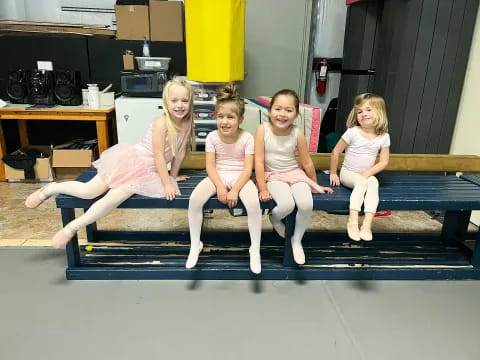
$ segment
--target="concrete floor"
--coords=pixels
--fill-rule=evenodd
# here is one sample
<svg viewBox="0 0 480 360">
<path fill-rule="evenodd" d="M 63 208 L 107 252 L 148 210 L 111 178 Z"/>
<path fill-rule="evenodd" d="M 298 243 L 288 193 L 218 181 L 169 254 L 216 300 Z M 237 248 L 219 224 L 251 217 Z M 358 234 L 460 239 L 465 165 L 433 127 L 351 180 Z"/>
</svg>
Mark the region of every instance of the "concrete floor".
<svg viewBox="0 0 480 360">
<path fill-rule="evenodd" d="M 240 281 L 66 281 L 64 277 L 65 260 L 62 251 L 52 249 L 0 247 L 0 340 L 0 359 L 13 360 L 140 359 L 144 358 L 225 360 L 230 359 L 288 359 L 403 360 L 407 359 L 430 360 L 476 360 L 480 351 L 478 305 L 480 301 L 480 283 L 475 281 L 454 282 L 372 281 L 364 282 L 342 281 L 310 281 L 301 283 L 290 281 L 264 281 L 259 283 Z"/>
<path fill-rule="evenodd" d="M 0 360 L 60 359 L 132 359 L 137 358 L 212 359 L 367 359 L 476 360 L 480 351 L 478 305 L 480 301 L 480 281 L 309 281 L 305 282 L 283 281 L 65 281 L 65 252 L 48 248 L 50 238 L 60 227 L 60 214 L 51 199 L 35 211 L 23 208 L 24 197 L 40 185 L 0 183 L 0 246 L 0 289 Z M 186 213 L 177 213 L 118 210 L 98 224 L 105 228 L 127 227 L 161 229 L 164 223 L 175 229 L 186 229 Z M 376 231 L 440 230 L 440 224 L 422 212 L 395 212 L 392 217 L 375 219 Z M 312 227 L 320 229 L 343 229 L 346 219 L 342 216 L 318 213 L 312 221 Z M 246 226 L 245 217 L 233 218 L 220 212 L 206 222 L 210 227 Z"/>
</svg>

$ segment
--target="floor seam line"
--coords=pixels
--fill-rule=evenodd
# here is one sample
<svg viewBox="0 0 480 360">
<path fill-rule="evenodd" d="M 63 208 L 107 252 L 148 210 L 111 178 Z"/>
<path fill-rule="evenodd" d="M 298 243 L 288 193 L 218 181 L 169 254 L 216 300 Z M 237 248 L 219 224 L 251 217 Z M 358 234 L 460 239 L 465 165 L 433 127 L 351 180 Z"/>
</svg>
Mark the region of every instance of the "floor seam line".
<svg viewBox="0 0 480 360">
<path fill-rule="evenodd" d="M 342 326 L 345 330 L 347 333 L 348 338 L 349 338 L 355 350 L 359 355 L 362 360 L 366 360 L 365 356 L 361 350 L 359 345 L 355 339 L 354 335 L 350 329 L 344 316 L 343 313 L 337 304 L 332 293 L 326 284 L 326 280 L 322 280 L 322 284 L 326 292 L 330 302 L 333 306 L 335 310 L 335 311 L 340 319 Z"/>
</svg>

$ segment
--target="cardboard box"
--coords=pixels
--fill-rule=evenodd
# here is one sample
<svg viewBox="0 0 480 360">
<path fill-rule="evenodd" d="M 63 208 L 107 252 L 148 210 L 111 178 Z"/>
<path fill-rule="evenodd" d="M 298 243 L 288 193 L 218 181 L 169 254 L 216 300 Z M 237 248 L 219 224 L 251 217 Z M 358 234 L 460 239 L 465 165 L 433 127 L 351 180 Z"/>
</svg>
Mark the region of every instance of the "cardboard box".
<svg viewBox="0 0 480 360">
<path fill-rule="evenodd" d="M 91 163 L 96 159 L 96 150 L 64 149 L 53 149 L 52 160 L 52 168 L 87 168 L 91 167 Z"/>
<path fill-rule="evenodd" d="M 150 37 L 152 41 L 171 41 L 184 42 L 184 15 L 183 2 L 179 1 L 150 0 Z"/>
<path fill-rule="evenodd" d="M 38 150 L 48 155 L 48 157 L 42 158 L 37 158 L 35 165 L 34 164 L 35 179 L 41 181 L 53 181 L 53 174 L 51 164 L 51 152 L 49 146 L 31 146 L 28 148 L 33 148 Z M 20 169 L 16 169 L 9 166 L 3 163 L 5 170 L 5 175 L 6 179 L 10 182 L 20 182 L 25 181 L 24 170 Z"/>
<path fill-rule="evenodd" d="M 57 181 L 60 180 L 74 180 L 78 178 L 86 169 L 87 168 L 84 168 L 62 167 L 63 168 L 57 167 L 59 168 L 55 168 L 55 178 Z"/>
<path fill-rule="evenodd" d="M 145 36 L 149 41 L 150 37 L 149 14 L 149 7 L 144 5 L 115 5 L 115 11 L 117 31 L 117 39 L 126 40 L 143 40 Z"/>
<path fill-rule="evenodd" d="M 134 70 L 135 68 L 134 56 L 133 53 L 131 54 L 124 54 L 123 57 L 123 69 L 126 70 Z"/>
</svg>

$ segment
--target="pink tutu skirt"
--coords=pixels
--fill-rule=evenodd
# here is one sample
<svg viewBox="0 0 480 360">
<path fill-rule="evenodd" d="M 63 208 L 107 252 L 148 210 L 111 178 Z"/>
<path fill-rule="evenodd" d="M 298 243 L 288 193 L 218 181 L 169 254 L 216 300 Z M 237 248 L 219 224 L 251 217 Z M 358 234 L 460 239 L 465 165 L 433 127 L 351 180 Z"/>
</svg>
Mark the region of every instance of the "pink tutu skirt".
<svg viewBox="0 0 480 360">
<path fill-rule="evenodd" d="M 300 182 L 306 182 L 310 187 L 313 193 L 324 193 L 320 185 L 310 179 L 302 169 L 298 168 L 293 170 L 285 172 L 265 172 L 266 181 L 280 181 L 288 183 L 290 185 Z"/>
<path fill-rule="evenodd" d="M 153 156 L 147 154 L 143 154 L 135 145 L 127 144 L 118 144 L 103 152 L 98 160 L 91 164 L 97 169 L 98 173 L 110 188 L 116 188 L 121 187 L 132 193 L 152 197 L 164 197 L 164 187 L 160 177 L 156 169 Z M 174 178 L 170 177 L 171 184 L 177 188 L 177 195 L 181 195 L 177 183 Z"/>
</svg>

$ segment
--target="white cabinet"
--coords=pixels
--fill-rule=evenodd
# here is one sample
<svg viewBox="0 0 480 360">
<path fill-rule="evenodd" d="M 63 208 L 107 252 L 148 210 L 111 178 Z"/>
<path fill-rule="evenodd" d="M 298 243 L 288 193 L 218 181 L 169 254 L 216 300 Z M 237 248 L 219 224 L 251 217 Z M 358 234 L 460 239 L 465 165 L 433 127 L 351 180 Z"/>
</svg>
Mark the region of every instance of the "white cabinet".
<svg viewBox="0 0 480 360">
<path fill-rule="evenodd" d="M 115 100 L 115 106 L 117 127 L 118 141 L 120 143 L 128 143 L 135 144 L 141 141 L 145 135 L 148 128 L 152 121 L 163 113 L 162 98 L 145 98 L 121 96 Z"/>
</svg>

